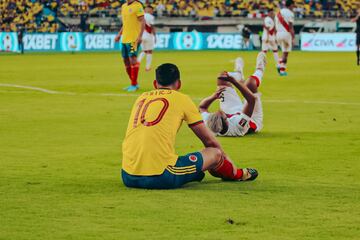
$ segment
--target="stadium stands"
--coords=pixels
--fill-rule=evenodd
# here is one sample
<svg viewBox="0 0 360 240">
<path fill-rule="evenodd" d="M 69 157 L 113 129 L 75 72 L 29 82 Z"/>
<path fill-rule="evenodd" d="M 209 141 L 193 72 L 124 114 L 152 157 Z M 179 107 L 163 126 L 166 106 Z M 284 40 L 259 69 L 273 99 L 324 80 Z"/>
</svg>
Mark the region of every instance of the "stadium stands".
<svg viewBox="0 0 360 240">
<path fill-rule="evenodd" d="M 50 32 L 75 30 L 90 31 L 94 31 L 98 30 L 91 24 L 87 24 L 86 28 L 80 25 L 85 25 L 89 17 L 107 19 L 110 25 L 114 18 L 119 19 L 121 6 L 126 0 L 54 0 L 46 1 L 42 0 L 38 1 L 32 0 L 2 0 L 0 3 L 0 31 L 16 31 L 22 28 L 29 32 Z M 266 14 L 268 8 L 272 8 L 276 9 L 280 8 L 284 1 L 274 0 L 265 1 L 257 0 L 212 0 L 208 1 L 200 0 L 148 0 L 143 3 L 153 5 L 156 17 L 179 17 L 206 20 L 216 18 L 230 17 L 261 18 Z M 297 18 L 349 18 L 355 15 L 358 0 L 295 0 L 296 4 L 294 11 Z M 71 19 L 78 19 L 82 20 L 72 22 Z"/>
</svg>

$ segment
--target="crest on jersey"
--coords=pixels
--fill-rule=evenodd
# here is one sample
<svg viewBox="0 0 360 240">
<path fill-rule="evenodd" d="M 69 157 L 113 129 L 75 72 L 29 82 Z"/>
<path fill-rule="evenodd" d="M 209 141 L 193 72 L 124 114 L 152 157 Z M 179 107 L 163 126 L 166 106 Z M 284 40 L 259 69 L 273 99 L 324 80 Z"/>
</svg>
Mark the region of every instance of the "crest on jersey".
<svg viewBox="0 0 360 240">
<path fill-rule="evenodd" d="M 189 158 L 190 161 L 195 162 L 198 160 L 197 156 L 195 155 L 190 155 Z"/>
<path fill-rule="evenodd" d="M 129 13 L 132 13 L 133 9 L 131 7 L 129 10 Z"/>
<path fill-rule="evenodd" d="M 245 126 L 247 122 L 248 121 L 244 118 L 242 118 L 239 123 L 240 126 L 245 127 Z"/>
</svg>

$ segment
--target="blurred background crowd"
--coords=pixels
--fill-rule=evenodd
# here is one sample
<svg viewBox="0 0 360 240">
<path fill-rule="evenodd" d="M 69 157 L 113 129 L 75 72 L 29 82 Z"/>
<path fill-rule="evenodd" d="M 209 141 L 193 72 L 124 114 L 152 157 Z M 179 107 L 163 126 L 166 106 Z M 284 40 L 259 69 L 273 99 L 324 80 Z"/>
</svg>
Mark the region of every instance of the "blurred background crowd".
<svg viewBox="0 0 360 240">
<path fill-rule="evenodd" d="M 120 18 L 121 7 L 125 0 L 52 0 L 46 1 L 42 0 L 38 1 L 32 0 L 0 0 L 0 31 L 19 31 L 19 29 L 29 32 L 46 32 L 69 31 L 74 30 L 63 24 L 63 19 L 80 18 L 82 23 L 90 17 L 107 18 Z M 160 18 L 171 17 L 177 17 L 190 18 L 198 20 L 204 20 L 228 17 L 260 18 L 264 16 L 269 8 L 278 9 L 284 4 L 284 1 L 274 0 L 265 1 L 257 0 L 212 0 L 208 1 L 198 0 L 148 0 L 142 2 L 146 5 L 151 5 L 154 9 L 155 15 Z M 350 18 L 356 14 L 359 0 L 295 0 L 296 4 L 294 11 L 297 18 Z M 84 29 L 80 26 L 76 26 L 75 30 L 90 31 L 100 31 L 91 26 Z"/>
</svg>

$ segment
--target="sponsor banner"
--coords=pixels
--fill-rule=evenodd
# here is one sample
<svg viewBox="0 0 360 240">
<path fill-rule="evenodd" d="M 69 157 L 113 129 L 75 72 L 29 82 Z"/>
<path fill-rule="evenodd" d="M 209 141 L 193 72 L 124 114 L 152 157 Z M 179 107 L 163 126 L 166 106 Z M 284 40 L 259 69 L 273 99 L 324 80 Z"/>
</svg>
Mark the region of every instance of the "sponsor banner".
<svg viewBox="0 0 360 240">
<path fill-rule="evenodd" d="M 30 33 L 24 34 L 23 40 L 24 50 L 29 52 L 30 51 L 42 52 L 43 51 L 62 51 L 66 52 L 87 51 L 121 51 L 121 44 L 114 41 L 116 33 L 92 33 L 70 32 L 66 32 L 64 33 Z M 218 33 L 181 32 L 180 32 L 175 33 L 157 33 L 156 40 L 155 49 L 162 50 L 238 50 L 243 49 L 243 39 L 239 33 L 226 33 L 222 34 Z M 18 51 L 18 42 L 16 33 L 0 33 L 1 42 L 0 49 L 4 51 Z"/>
<path fill-rule="evenodd" d="M 58 34 L 53 34 L 38 33 L 34 34 L 24 34 L 23 39 L 24 52 L 25 51 L 34 51 L 38 52 L 45 51 L 57 51 L 58 49 L 58 38 L 59 38 Z"/>
<path fill-rule="evenodd" d="M 301 50 L 306 51 L 355 51 L 356 47 L 356 33 L 313 33 L 315 34 L 309 33 L 301 33 Z"/>
<path fill-rule="evenodd" d="M 18 42 L 17 33 L 9 32 L 0 32 L 0 51 L 11 52 L 16 52 L 19 50 L 18 47 Z"/>
</svg>

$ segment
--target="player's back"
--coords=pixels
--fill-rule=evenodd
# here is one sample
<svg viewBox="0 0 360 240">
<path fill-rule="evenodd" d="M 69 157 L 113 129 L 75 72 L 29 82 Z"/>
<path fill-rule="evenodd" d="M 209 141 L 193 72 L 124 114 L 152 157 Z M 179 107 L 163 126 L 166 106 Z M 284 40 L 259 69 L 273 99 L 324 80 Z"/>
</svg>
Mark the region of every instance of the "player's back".
<svg viewBox="0 0 360 240">
<path fill-rule="evenodd" d="M 287 28 L 289 24 L 294 22 L 294 14 L 291 10 L 287 8 L 282 8 L 279 13 L 276 15 L 275 20 L 276 31 L 279 32 L 288 32 L 291 30 Z"/>
<path fill-rule="evenodd" d="M 202 121 L 201 117 L 195 105 L 188 96 L 173 90 L 165 89 L 159 89 L 144 93 L 138 98 L 133 107 L 129 121 L 125 139 L 123 143 L 123 169 L 129 174 L 146 176 L 151 175 L 161 174 L 166 166 L 175 164 L 178 157 L 175 152 L 174 146 L 177 133 L 184 119 L 190 125 Z"/>
</svg>

